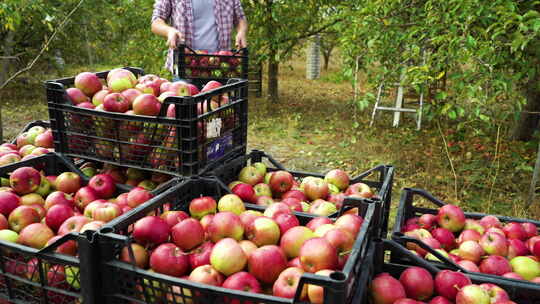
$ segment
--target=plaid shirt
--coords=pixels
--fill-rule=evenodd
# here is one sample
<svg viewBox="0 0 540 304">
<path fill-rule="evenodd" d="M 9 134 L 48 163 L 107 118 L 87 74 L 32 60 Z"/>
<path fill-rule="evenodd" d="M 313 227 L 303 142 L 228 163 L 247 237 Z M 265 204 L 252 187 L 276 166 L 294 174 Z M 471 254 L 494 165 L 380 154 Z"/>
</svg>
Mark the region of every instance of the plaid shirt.
<svg viewBox="0 0 540 304">
<path fill-rule="evenodd" d="M 191 48 L 192 45 L 194 31 L 193 26 L 194 22 L 193 7 L 193 2 L 198 0 L 156 0 L 155 3 L 151 21 L 153 22 L 158 18 L 163 19 L 166 23 L 180 31 L 185 40 L 184 43 Z M 246 19 L 241 5 L 240 0 L 214 0 L 214 14 L 216 22 L 218 34 L 218 44 L 220 50 L 229 50 L 231 42 L 231 34 L 234 26 L 238 24 L 239 20 Z M 173 64 L 173 50 L 169 49 L 166 62 L 165 67 L 172 72 Z"/>
</svg>

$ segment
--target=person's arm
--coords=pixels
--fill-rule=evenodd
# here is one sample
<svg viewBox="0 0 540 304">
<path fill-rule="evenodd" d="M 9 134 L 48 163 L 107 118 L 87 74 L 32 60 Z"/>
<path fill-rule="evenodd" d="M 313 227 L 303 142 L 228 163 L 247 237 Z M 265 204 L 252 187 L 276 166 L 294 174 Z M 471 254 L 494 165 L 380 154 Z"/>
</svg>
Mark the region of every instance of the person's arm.
<svg viewBox="0 0 540 304">
<path fill-rule="evenodd" d="M 241 48 L 243 48 L 247 47 L 247 30 L 248 26 L 247 21 L 244 17 L 238 21 L 237 29 L 236 42 L 236 47 L 240 49 Z"/>
<path fill-rule="evenodd" d="M 160 36 L 167 38 L 167 45 L 171 48 L 176 48 L 178 42 L 182 41 L 183 39 L 179 31 L 173 27 L 172 27 L 164 21 L 169 19 L 172 11 L 172 5 L 171 0 L 156 0 L 154 4 L 154 8 L 152 16 L 151 28 L 152 32 Z"/>
<path fill-rule="evenodd" d="M 183 37 L 179 31 L 173 27 L 169 26 L 162 18 L 158 18 L 153 21 L 151 26 L 152 32 L 163 37 L 167 38 L 167 45 L 171 48 L 175 48 L 179 42 L 183 41 Z"/>
<path fill-rule="evenodd" d="M 233 4 L 234 8 L 233 13 L 234 13 L 233 20 L 234 23 L 237 27 L 237 32 L 235 42 L 237 48 L 243 48 L 247 47 L 247 31 L 248 25 L 240 0 L 234 0 Z"/>
</svg>

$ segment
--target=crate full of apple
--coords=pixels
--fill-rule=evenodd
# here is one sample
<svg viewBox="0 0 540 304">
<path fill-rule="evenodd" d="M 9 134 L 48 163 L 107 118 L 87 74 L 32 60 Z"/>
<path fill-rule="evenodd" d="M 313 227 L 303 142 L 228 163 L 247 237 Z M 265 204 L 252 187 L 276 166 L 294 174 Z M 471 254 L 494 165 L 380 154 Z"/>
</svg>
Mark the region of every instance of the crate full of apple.
<svg viewBox="0 0 540 304">
<path fill-rule="evenodd" d="M 247 79 L 248 73 L 248 50 L 246 49 L 227 51 L 223 50 L 215 52 L 209 52 L 205 50 L 194 50 L 185 45 L 180 45 L 174 53 L 174 73 L 181 79 L 189 79 L 198 81 L 205 79 L 214 79 L 226 82 L 227 79 L 236 78 Z"/>
<path fill-rule="evenodd" d="M 371 248 L 367 258 L 369 262 L 361 276 L 362 287 L 357 290 L 357 299 L 362 299 L 356 303 L 367 304 L 417 304 L 421 303 L 438 304 L 490 304 L 494 303 L 503 304 L 527 304 L 538 303 L 540 296 L 532 290 L 503 281 L 446 269 L 440 269 L 428 263 L 397 243 L 389 240 L 376 240 Z M 411 259 L 412 263 L 408 265 L 400 264 L 384 261 L 384 253 L 405 255 Z"/>
<path fill-rule="evenodd" d="M 53 135 L 48 123 L 41 121 L 36 121 L 27 125 L 22 132 L 15 137 L 13 141 L 9 143 L 7 142 L 0 145 L 0 166 L 2 166 L 18 162 L 22 160 L 25 160 L 54 151 Z"/>
<path fill-rule="evenodd" d="M 127 193 L 120 194 L 112 178 L 105 174 L 94 176 L 88 181 L 76 167 L 65 158 L 57 154 L 50 153 L 0 168 L 2 187 L 0 193 L 0 258 L 1 267 L 0 278 L 0 299 L 22 301 L 16 303 L 72 303 L 82 297 L 82 288 L 92 288 L 88 286 L 81 286 L 81 276 L 89 269 L 84 269 L 79 260 L 80 256 L 91 253 L 79 250 L 80 245 L 88 241 L 82 233 L 88 234 L 98 229 L 107 222 L 152 197 L 152 193 L 137 187 Z"/>
<path fill-rule="evenodd" d="M 539 221 L 465 212 L 458 206 L 440 201 L 424 190 L 406 188 L 403 192 L 394 229 L 393 238 L 405 244 L 418 255 L 436 263 L 442 261 L 459 270 L 469 273 L 476 273 L 529 286 L 534 289 L 540 294 L 540 237 L 538 233 Z M 432 209 L 417 207 L 413 203 L 421 199 L 426 200 L 438 208 Z M 402 258 L 394 257 L 396 261 Z"/>
<path fill-rule="evenodd" d="M 343 303 L 351 299 L 364 255 L 368 248 L 373 227 L 371 222 L 376 204 L 362 204 L 356 214 L 348 213 L 334 219 L 296 215 L 289 209 L 275 209 L 270 207 L 262 212 L 248 209 L 237 195 L 229 193 L 225 186 L 214 178 L 192 178 L 156 197 L 125 216 L 106 224 L 99 234 L 100 252 L 102 256 L 102 278 L 104 303 L 119 303 L 119 301 L 153 303 L 189 303 L 193 302 L 232 303 L 295 303 L 302 300 L 317 303 Z"/>
<path fill-rule="evenodd" d="M 179 176 L 188 176 L 198 174 L 206 167 L 231 154 L 245 151 L 247 132 L 247 81 L 236 79 L 223 84 L 217 81 L 207 81 L 202 88 L 183 81 L 172 82 L 153 74 L 144 74 L 140 68 L 119 68 L 114 70 L 95 73 L 81 72 L 75 77 L 46 81 L 47 98 L 56 151 L 70 157 L 97 161 Z"/>
<path fill-rule="evenodd" d="M 229 187 L 232 192 L 240 196 L 244 202 L 264 206 L 269 206 L 275 204 L 285 204 L 294 211 L 323 216 L 334 217 L 353 206 L 349 205 L 357 200 L 368 199 L 382 203 L 381 214 L 377 216 L 381 223 L 376 225 L 380 228 L 380 235 L 386 235 L 386 231 L 393 179 L 393 167 L 380 165 L 352 178 L 344 171 L 340 169 L 332 169 L 324 174 L 303 172 L 288 170 L 271 156 L 262 151 L 254 150 L 251 153 L 227 160 L 223 165 L 212 170 L 207 174 L 218 178 Z"/>
</svg>

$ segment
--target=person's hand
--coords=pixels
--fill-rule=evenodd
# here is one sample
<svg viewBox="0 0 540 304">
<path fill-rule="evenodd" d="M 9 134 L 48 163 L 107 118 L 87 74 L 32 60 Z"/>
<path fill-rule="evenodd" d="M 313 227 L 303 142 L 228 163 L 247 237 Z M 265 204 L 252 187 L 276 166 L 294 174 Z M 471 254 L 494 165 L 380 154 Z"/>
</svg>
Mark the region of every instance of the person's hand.
<svg viewBox="0 0 540 304">
<path fill-rule="evenodd" d="M 178 44 L 184 40 L 181 34 L 178 30 L 174 29 L 172 29 L 168 31 L 167 38 L 167 46 L 168 44 L 169 48 L 174 49 L 176 48 Z"/>
<path fill-rule="evenodd" d="M 247 46 L 247 42 L 246 33 L 243 31 L 239 31 L 236 36 L 235 43 L 236 47 L 239 49 L 246 48 Z"/>
</svg>

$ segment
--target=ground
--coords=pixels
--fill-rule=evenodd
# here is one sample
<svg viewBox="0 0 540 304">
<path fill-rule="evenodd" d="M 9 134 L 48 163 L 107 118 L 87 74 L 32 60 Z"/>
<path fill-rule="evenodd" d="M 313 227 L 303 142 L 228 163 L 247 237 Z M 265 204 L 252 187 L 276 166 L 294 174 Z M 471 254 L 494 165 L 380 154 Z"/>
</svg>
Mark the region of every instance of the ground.
<svg viewBox="0 0 540 304">
<path fill-rule="evenodd" d="M 523 200 L 529 187 L 536 154 L 537 142 L 523 143 L 508 141 L 504 130 L 497 136 L 496 130 L 483 137 L 475 136 L 472 131 L 455 132 L 452 121 L 424 121 L 422 130 L 416 131 L 413 117 L 406 114 L 399 129 L 391 127 L 391 114 L 378 114 L 376 125 L 370 129 L 371 106 L 361 112 L 351 101 L 353 97 L 351 84 L 341 80 L 339 67 L 334 58 L 328 71 L 323 71 L 323 77 L 318 80 L 305 80 L 304 61 L 290 62 L 281 66 L 280 83 L 280 103 L 270 104 L 263 98 L 250 98 L 248 141 L 249 149 L 260 149 L 272 155 L 288 168 L 312 172 L 324 172 L 332 168 L 342 168 L 354 176 L 380 164 L 387 164 L 395 167 L 392 216 L 396 210 L 402 187 L 413 187 L 426 189 L 440 199 L 463 206 L 465 210 L 539 219 L 538 207 L 540 201 L 536 200 L 533 208 L 527 209 Z M 74 75 L 86 68 L 74 67 L 66 71 L 50 75 L 28 77 L 9 86 L 1 92 L 4 139 L 13 138 L 28 121 L 48 118 L 43 80 Z M 104 70 L 104 66 L 85 69 Z M 369 87 L 362 86 L 362 91 L 370 91 Z"/>
</svg>

